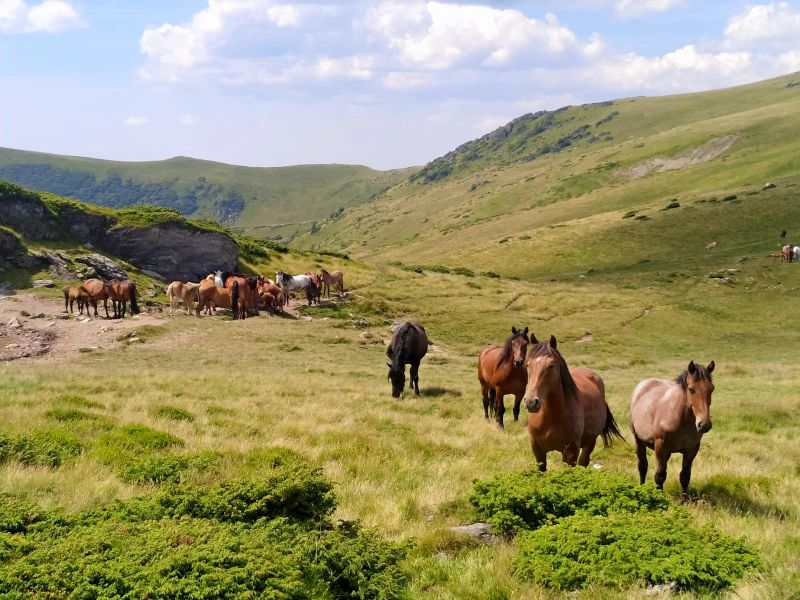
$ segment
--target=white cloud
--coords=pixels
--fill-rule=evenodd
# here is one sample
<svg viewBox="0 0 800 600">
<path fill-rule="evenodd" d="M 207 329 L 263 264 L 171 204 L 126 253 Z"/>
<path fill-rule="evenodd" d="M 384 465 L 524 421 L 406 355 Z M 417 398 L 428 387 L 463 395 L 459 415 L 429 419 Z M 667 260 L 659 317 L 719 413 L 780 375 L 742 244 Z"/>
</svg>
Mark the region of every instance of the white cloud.
<svg viewBox="0 0 800 600">
<path fill-rule="evenodd" d="M 178 119 L 181 124 L 188 127 L 193 125 L 198 121 L 194 115 L 187 113 L 183 113 L 179 115 Z"/>
<path fill-rule="evenodd" d="M 133 115 L 126 118 L 123 122 L 124 125 L 130 127 L 139 127 L 144 125 L 148 123 L 148 117 Z"/>
<path fill-rule="evenodd" d="M 72 29 L 85 27 L 86 25 L 76 9 L 67 0 L 45 0 L 39 4 L 30 5 L 23 0 L 0 0 L 0 33 L 25 33 L 42 32 L 55 33 Z"/>
<path fill-rule="evenodd" d="M 686 0 L 616 0 L 614 3 L 614 10 L 617 15 L 624 18 L 634 18 L 650 12 L 665 12 L 683 4 Z"/>
<path fill-rule="evenodd" d="M 773 3 L 751 5 L 743 12 L 730 18 L 725 29 L 725 46 L 729 48 L 770 48 L 790 46 L 794 49 L 800 48 L 800 8 L 796 9 L 792 8 L 788 2 L 771 2 Z"/>
</svg>

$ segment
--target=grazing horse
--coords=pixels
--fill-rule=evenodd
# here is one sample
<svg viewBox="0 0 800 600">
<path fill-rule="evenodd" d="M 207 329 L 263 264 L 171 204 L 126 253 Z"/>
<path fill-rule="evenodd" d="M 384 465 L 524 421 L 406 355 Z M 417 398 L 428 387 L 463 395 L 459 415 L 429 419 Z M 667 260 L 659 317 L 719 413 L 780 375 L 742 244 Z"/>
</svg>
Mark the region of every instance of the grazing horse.
<svg viewBox="0 0 800 600">
<path fill-rule="evenodd" d="M 106 314 L 106 318 L 110 318 L 108 310 L 107 302 L 110 295 L 110 283 L 102 281 L 98 279 L 89 279 L 84 282 L 83 287 L 87 292 L 89 296 L 89 300 L 94 309 L 94 316 L 98 317 L 97 303 L 101 299 L 104 303 L 104 307 Z"/>
<path fill-rule="evenodd" d="M 276 283 L 282 288 L 287 305 L 289 300 L 291 291 L 305 289 L 307 297 L 308 305 L 311 306 L 312 301 L 308 289 L 313 283 L 310 277 L 306 275 L 302 275 L 292 276 L 281 271 L 276 272 Z"/>
<path fill-rule="evenodd" d="M 339 271 L 328 272 L 327 270 L 321 268 L 320 277 L 324 286 L 324 292 L 326 297 L 330 297 L 330 284 L 333 283 L 338 285 L 339 291 L 341 294 L 344 290 L 343 279 L 343 273 Z"/>
<path fill-rule="evenodd" d="M 65 302 L 65 312 L 73 313 L 74 309 L 73 308 L 76 301 L 78 303 L 79 314 L 83 315 L 83 310 L 85 305 L 88 316 L 89 310 L 89 302 L 90 296 L 86 289 L 82 286 L 69 286 L 63 289 L 63 291 Z"/>
<path fill-rule="evenodd" d="M 683 493 L 687 494 L 691 476 L 692 463 L 698 452 L 703 434 L 711 430 L 710 404 L 714 386 L 711 376 L 716 364 L 712 361 L 705 367 L 691 361 L 686 369 L 674 380 L 647 379 L 639 383 L 633 391 L 630 412 L 630 426 L 635 439 L 640 483 L 645 483 L 648 468 L 647 447 L 654 450 L 657 463 L 654 480 L 658 488 L 662 489 L 666 478 L 668 461 L 671 453 L 681 453 L 683 458 L 680 480 Z"/>
<path fill-rule="evenodd" d="M 199 285 L 197 291 L 198 303 L 195 310 L 196 316 L 200 317 L 201 311 L 205 309 L 205 314 L 212 315 L 215 307 L 227 308 L 231 308 L 231 297 L 230 290 L 216 286 L 213 277 L 212 278 L 203 280 Z"/>
<path fill-rule="evenodd" d="M 570 368 L 558 350 L 556 337 L 552 335 L 549 341 L 537 343 L 530 351 L 526 362 L 528 377 L 524 401 L 529 413 L 528 424 L 531 446 L 540 471 L 546 471 L 546 454 L 551 451 L 560 451 L 564 462 L 570 466 L 587 466 L 599 435 L 605 446 L 609 446 L 614 436 L 623 439 L 605 398 L 604 382 L 596 372 L 585 367 Z"/>
<path fill-rule="evenodd" d="M 387 350 L 387 356 L 393 361 L 387 364 L 389 371 L 388 377 L 392 382 L 392 398 L 400 398 L 405 386 L 405 365 L 410 363 L 410 372 L 411 386 L 416 395 L 420 395 L 418 371 L 420 362 L 427 352 L 429 342 L 425 330 L 421 325 L 409 322 L 405 322 L 395 330 Z"/>
<path fill-rule="evenodd" d="M 140 310 L 137 302 L 136 283 L 131 280 L 117 280 L 109 283 L 109 296 L 112 300 L 112 304 L 114 309 L 114 318 L 124 318 L 125 316 L 128 301 L 130 301 L 131 315 L 139 314 Z"/>
<path fill-rule="evenodd" d="M 503 416 L 505 412 L 504 398 L 505 394 L 513 394 L 515 398 L 513 413 L 515 422 L 519 419 L 520 408 L 527 381 L 527 372 L 525 368 L 525 361 L 529 342 L 537 343 L 535 337 L 531 340 L 528 336 L 528 326 L 521 330 L 511 327 L 512 335 L 507 339 L 502 347 L 492 345 L 485 348 L 480 354 L 478 360 L 478 377 L 481 385 L 485 417 L 488 422 L 491 413 L 495 415 L 498 425 L 503 428 Z"/>
</svg>

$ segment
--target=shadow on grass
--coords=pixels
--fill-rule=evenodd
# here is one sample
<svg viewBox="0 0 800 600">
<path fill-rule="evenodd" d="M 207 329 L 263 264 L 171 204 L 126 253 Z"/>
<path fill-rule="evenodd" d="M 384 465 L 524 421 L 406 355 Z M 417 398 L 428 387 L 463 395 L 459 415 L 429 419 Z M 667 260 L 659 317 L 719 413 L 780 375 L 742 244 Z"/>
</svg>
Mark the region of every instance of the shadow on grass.
<svg viewBox="0 0 800 600">
<path fill-rule="evenodd" d="M 784 520 L 790 516 L 786 511 L 773 502 L 754 498 L 754 491 L 768 492 L 772 482 L 764 477 L 742 477 L 719 475 L 700 483 L 694 489 L 690 489 L 689 501 L 702 502 L 715 506 L 736 514 L 750 514 Z"/>
<path fill-rule="evenodd" d="M 463 395 L 461 391 L 442 387 L 426 387 L 421 390 L 421 395 L 425 397 L 438 397 L 447 396 L 460 397 Z"/>
</svg>

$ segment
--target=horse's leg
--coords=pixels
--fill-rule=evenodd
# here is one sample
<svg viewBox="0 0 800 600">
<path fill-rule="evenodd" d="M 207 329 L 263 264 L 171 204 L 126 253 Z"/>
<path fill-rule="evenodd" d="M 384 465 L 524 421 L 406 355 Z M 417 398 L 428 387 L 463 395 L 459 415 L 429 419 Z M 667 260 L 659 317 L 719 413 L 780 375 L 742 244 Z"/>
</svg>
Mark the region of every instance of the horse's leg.
<svg viewBox="0 0 800 600">
<path fill-rule="evenodd" d="M 94 297 L 93 299 L 92 297 L 91 302 L 94 309 L 94 314 L 95 318 L 98 318 L 98 309 L 97 311 L 98 305 L 97 301 Z"/>
<path fill-rule="evenodd" d="M 518 421 L 519 419 L 520 409 L 522 400 L 524 394 L 516 394 L 515 399 L 513 411 L 514 421 Z"/>
<path fill-rule="evenodd" d="M 666 479 L 667 473 L 667 465 L 669 457 L 669 454 L 664 447 L 664 442 L 663 438 L 656 438 L 654 442 L 654 447 L 657 464 L 654 478 L 656 485 L 659 489 L 663 490 L 663 485 Z"/>
<path fill-rule="evenodd" d="M 578 458 L 578 465 L 583 467 L 587 467 L 590 461 L 591 455 L 596 445 L 597 438 L 594 438 L 587 444 L 581 448 L 579 457 Z"/>
<path fill-rule="evenodd" d="M 680 482 L 683 494 L 688 496 L 688 489 L 691 477 L 692 465 L 694 459 L 699 451 L 700 445 L 696 446 L 683 452 L 682 468 L 680 474 Z"/>
<path fill-rule="evenodd" d="M 410 378 L 412 387 L 415 389 L 415 393 L 418 397 L 420 395 L 419 386 L 419 378 L 418 376 L 419 362 L 411 363 L 410 370 Z"/>
<path fill-rule="evenodd" d="M 636 439 L 636 450 L 638 462 L 638 469 L 640 481 L 640 485 L 645 483 L 648 469 L 647 448 L 644 442 L 637 438 Z"/>
<path fill-rule="evenodd" d="M 108 307 L 107 302 L 108 304 L 108 298 L 104 298 L 104 307 L 106 315 L 106 318 L 110 318 L 108 311 Z"/>
<path fill-rule="evenodd" d="M 545 472 L 547 468 L 547 453 L 531 438 L 531 445 L 534 456 L 536 460 L 538 469 L 542 472 Z"/>
<path fill-rule="evenodd" d="M 496 421 L 498 425 L 501 429 L 504 428 L 503 417 L 505 412 L 504 399 L 505 392 L 498 386 L 495 390 L 495 415 Z"/>
<path fill-rule="evenodd" d="M 482 390 L 482 395 L 483 405 L 485 416 L 486 421 L 489 421 L 489 407 L 490 403 L 489 386 L 482 382 L 481 384 Z"/>
<path fill-rule="evenodd" d="M 576 465 L 579 453 L 579 448 L 577 443 L 572 443 L 565 448 L 562 452 L 562 458 L 563 462 L 569 466 L 573 467 Z"/>
</svg>

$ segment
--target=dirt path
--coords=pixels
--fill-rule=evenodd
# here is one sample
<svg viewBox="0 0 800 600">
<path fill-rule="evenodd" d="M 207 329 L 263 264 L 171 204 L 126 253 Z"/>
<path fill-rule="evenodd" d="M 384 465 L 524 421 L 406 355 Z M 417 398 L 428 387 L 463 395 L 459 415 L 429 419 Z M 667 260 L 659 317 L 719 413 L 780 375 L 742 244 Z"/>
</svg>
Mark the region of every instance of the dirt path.
<svg viewBox="0 0 800 600">
<path fill-rule="evenodd" d="M 121 334 L 144 325 L 159 325 L 165 322 L 166 316 L 145 313 L 122 320 L 99 318 L 84 319 L 76 313 L 71 316 L 64 312 L 63 302 L 29 293 L 19 293 L 11 296 L 0 296 L 0 362 L 30 358 L 36 356 L 54 357 L 76 354 L 83 348 L 110 348 L 119 343 L 116 338 Z"/>
</svg>

